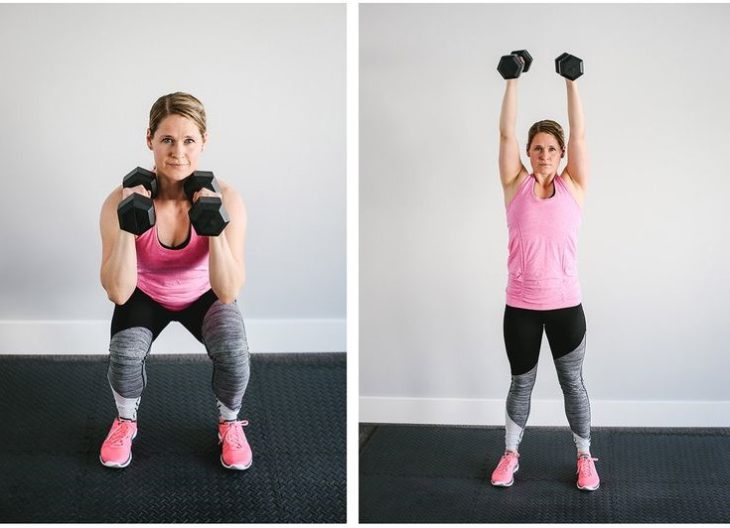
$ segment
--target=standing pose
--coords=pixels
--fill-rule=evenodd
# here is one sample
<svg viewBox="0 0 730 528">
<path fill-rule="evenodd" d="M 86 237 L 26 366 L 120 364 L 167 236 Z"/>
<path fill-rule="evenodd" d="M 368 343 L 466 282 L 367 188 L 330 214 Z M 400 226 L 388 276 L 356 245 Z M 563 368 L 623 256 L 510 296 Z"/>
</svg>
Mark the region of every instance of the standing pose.
<svg viewBox="0 0 730 528">
<path fill-rule="evenodd" d="M 212 385 L 219 411 L 218 437 L 222 447 L 221 464 L 230 469 L 248 469 L 253 457 L 242 428 L 248 422 L 237 419 L 249 377 L 249 355 L 243 320 L 235 300 L 245 281 L 244 249 L 246 225 L 245 207 L 239 194 L 225 182 L 212 180 L 212 173 L 207 173 L 211 189 L 190 184 L 207 141 L 206 118 L 203 104 L 191 95 L 179 92 L 160 97 L 151 108 L 146 140 L 156 165 L 152 172 L 137 169 L 146 185 L 128 182 L 112 191 L 103 204 L 100 221 L 102 245 L 101 283 L 115 307 L 111 324 L 110 356 L 107 376 L 117 408 L 117 417 L 101 447 L 100 460 L 107 467 L 124 468 L 132 461 L 132 441 L 137 435 L 137 411 L 146 382 L 145 361 L 153 342 L 170 321 L 179 321 L 204 345 L 213 363 Z M 218 235 L 203 236 L 205 229 L 189 217 L 189 211 L 197 206 L 202 203 L 222 203 L 222 216 L 218 216 Z M 134 214 L 128 216 L 130 200 L 146 203 L 144 226 L 140 228 Z"/>
<path fill-rule="evenodd" d="M 589 171 L 583 112 L 575 79 L 578 75 L 566 75 L 566 81 L 570 135 L 567 147 L 567 163 L 563 171 L 559 173 L 559 165 L 566 152 L 563 129 L 556 121 L 546 120 L 535 123 L 529 130 L 526 150 L 532 169 L 530 173 L 521 162 L 515 129 L 517 105 L 517 77 L 508 75 L 501 111 L 499 166 L 504 195 L 509 233 L 508 280 L 504 320 L 504 338 L 512 377 L 506 405 L 505 453 L 492 474 L 491 481 L 494 486 L 512 486 L 518 466 L 518 449 L 529 414 L 531 394 L 534 385 L 543 330 L 547 336 L 565 401 L 565 410 L 577 449 L 577 487 L 583 490 L 596 490 L 600 483 L 590 449 L 590 405 L 581 374 L 586 342 L 586 326 L 576 265 L 578 236 Z"/>
</svg>

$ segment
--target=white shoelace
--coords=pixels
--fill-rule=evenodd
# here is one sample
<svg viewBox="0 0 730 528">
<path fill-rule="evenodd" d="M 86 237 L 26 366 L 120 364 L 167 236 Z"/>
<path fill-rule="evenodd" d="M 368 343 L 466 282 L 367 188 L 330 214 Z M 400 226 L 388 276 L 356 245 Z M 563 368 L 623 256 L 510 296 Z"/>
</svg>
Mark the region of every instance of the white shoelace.
<svg viewBox="0 0 730 528">
<path fill-rule="evenodd" d="M 220 442 L 228 442 L 236 449 L 242 449 L 245 444 L 245 436 L 243 432 L 243 427 L 248 425 L 248 421 L 244 420 L 242 421 L 228 422 L 228 426 Z"/>
<path fill-rule="evenodd" d="M 120 420 L 117 428 L 110 434 L 109 439 L 109 443 L 116 447 L 121 447 L 126 439 L 130 439 L 133 435 L 133 429 L 130 421 L 124 420 Z"/>
<path fill-rule="evenodd" d="M 589 455 L 580 455 L 578 465 L 578 474 L 585 474 L 588 476 L 592 475 L 593 471 L 593 464 L 590 464 L 589 461 L 598 461 L 598 458 L 594 458 Z"/>
</svg>

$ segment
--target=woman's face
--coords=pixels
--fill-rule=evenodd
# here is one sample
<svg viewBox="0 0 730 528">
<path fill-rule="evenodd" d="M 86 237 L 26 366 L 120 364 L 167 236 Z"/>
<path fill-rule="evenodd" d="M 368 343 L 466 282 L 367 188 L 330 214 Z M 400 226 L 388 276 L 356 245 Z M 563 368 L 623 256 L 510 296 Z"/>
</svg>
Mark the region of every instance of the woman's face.
<svg viewBox="0 0 730 528">
<path fill-rule="evenodd" d="M 207 133 L 202 137 L 196 124 L 188 118 L 177 114 L 171 114 L 163 119 L 155 132 L 154 136 L 150 136 L 150 130 L 147 131 L 147 145 L 153 151 L 155 162 L 156 172 L 174 180 L 179 181 L 188 176 L 198 168 L 198 161 L 207 139 Z"/>
<path fill-rule="evenodd" d="M 552 134 L 541 132 L 534 136 L 528 152 L 532 167 L 534 173 L 540 173 L 549 174 L 556 173 L 563 153 L 557 140 Z"/>
</svg>

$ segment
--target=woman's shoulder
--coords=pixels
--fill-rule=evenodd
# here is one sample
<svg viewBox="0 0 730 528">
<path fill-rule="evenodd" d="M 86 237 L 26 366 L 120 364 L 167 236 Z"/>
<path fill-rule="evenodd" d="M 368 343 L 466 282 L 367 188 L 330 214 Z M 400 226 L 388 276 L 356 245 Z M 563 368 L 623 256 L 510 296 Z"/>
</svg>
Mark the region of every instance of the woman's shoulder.
<svg viewBox="0 0 730 528">
<path fill-rule="evenodd" d="M 216 178 L 221 190 L 221 194 L 222 194 L 225 201 L 230 204 L 235 204 L 240 207 L 245 207 L 243 201 L 241 194 L 233 187 L 233 185 L 223 180 Z"/>
<path fill-rule="evenodd" d="M 522 190 L 526 183 L 526 181 L 530 179 L 531 174 L 523 167 L 520 173 L 513 183 L 513 184 L 508 187 L 504 187 L 505 206 L 509 209 L 509 206 L 514 200 L 517 194 Z"/>
<path fill-rule="evenodd" d="M 121 199 L 121 192 L 122 186 L 118 184 L 106 197 L 103 203 L 103 208 L 111 207 L 112 206 L 116 207 Z"/>
<path fill-rule="evenodd" d="M 566 168 L 558 177 L 560 181 L 581 208 L 582 209 L 584 204 L 585 198 L 585 191 L 574 182 L 568 173 Z"/>
<path fill-rule="evenodd" d="M 121 199 L 121 185 L 119 185 L 110 192 L 105 199 L 101 208 L 100 217 L 100 223 L 102 231 L 102 237 L 111 236 L 118 224 L 117 209 Z"/>
<path fill-rule="evenodd" d="M 217 182 L 220 187 L 222 194 L 230 196 L 239 196 L 240 198 L 240 193 L 234 188 L 232 184 L 223 180 L 216 178 Z"/>
</svg>

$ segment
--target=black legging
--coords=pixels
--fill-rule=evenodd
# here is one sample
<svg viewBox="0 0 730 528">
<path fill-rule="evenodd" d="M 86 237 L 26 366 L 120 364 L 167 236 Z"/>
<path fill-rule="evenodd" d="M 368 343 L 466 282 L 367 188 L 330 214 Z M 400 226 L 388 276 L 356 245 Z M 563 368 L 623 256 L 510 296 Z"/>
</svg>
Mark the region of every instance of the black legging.
<svg viewBox="0 0 730 528">
<path fill-rule="evenodd" d="M 125 305 L 116 305 L 112 319 L 108 379 L 113 390 L 124 398 L 140 398 L 146 383 L 145 360 L 153 342 L 164 328 L 172 321 L 179 321 L 204 345 L 213 363 L 212 387 L 217 399 L 230 409 L 239 409 L 249 378 L 249 354 L 243 319 L 236 303 L 226 304 L 220 302 L 211 289 L 186 309 L 179 311 L 172 311 L 165 308 L 139 289 L 136 289 Z"/>
<path fill-rule="evenodd" d="M 506 439 L 507 449 L 516 450 L 529 417 L 531 393 L 535 382 L 543 329 L 547 336 L 564 398 L 566 414 L 576 443 L 581 450 L 587 451 L 590 441 L 590 404 L 582 376 L 582 366 L 585 349 L 586 322 L 581 304 L 574 307 L 550 310 L 531 310 L 506 306 L 504 317 L 504 338 L 512 375 L 512 380 L 506 403 L 507 420 L 506 429 Z"/>
<path fill-rule="evenodd" d="M 557 359 L 575 350 L 581 344 L 586 332 L 586 323 L 582 304 L 574 307 L 550 310 L 531 310 L 506 306 L 504 316 L 504 338 L 512 375 L 518 375 L 529 371 L 537 365 L 543 333 L 543 327 L 548 340 L 553 358 Z"/>
</svg>

